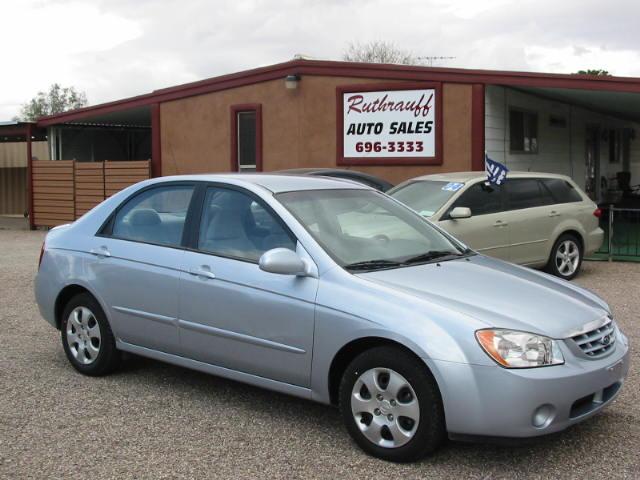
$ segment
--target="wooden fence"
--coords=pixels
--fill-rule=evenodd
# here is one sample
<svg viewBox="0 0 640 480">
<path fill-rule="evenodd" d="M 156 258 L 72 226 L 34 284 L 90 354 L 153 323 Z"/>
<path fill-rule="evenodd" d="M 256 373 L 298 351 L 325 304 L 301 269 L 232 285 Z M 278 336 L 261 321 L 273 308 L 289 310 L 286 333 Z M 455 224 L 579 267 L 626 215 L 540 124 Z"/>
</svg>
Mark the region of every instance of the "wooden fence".
<svg viewBox="0 0 640 480">
<path fill-rule="evenodd" d="M 33 222 L 35 226 L 50 227 L 71 222 L 90 210 L 106 198 L 135 183 L 150 178 L 150 161 L 119 161 L 89 162 L 63 161 L 33 161 L 32 171 L 33 175 Z"/>
<path fill-rule="evenodd" d="M 33 210 L 33 223 L 37 226 L 54 226 L 75 221 L 74 190 L 74 161 L 52 161 L 42 160 L 32 162 Z"/>
</svg>

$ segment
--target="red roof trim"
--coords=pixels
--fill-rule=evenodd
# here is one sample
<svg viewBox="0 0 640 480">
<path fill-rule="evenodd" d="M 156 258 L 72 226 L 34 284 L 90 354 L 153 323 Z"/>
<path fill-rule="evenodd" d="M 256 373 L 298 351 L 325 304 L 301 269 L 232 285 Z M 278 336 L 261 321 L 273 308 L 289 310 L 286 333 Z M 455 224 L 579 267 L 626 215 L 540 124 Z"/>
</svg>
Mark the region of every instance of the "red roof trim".
<svg viewBox="0 0 640 480">
<path fill-rule="evenodd" d="M 90 117 L 96 115 L 134 108 L 237 87 L 282 78 L 290 74 L 369 78 L 384 80 L 405 80 L 417 82 L 441 82 L 494 84 L 512 86 L 523 86 L 595 90 L 640 93 L 640 78 L 625 77 L 576 75 L 444 68 L 413 66 L 305 60 L 290 61 L 158 90 L 150 93 L 40 118 L 37 125 L 42 127 Z"/>
</svg>

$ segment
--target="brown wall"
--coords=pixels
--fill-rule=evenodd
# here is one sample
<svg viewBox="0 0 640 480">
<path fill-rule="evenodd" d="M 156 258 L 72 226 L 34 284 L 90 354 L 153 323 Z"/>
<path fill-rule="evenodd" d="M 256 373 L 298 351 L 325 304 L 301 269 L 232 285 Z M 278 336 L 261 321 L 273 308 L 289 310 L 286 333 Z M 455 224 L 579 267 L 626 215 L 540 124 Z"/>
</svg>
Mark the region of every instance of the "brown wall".
<svg viewBox="0 0 640 480">
<path fill-rule="evenodd" d="M 230 106 L 234 104 L 262 103 L 263 133 L 263 171 L 302 167 L 336 167 L 336 87 L 340 85 L 375 83 L 380 80 L 313 76 L 304 76 L 295 90 L 285 89 L 284 79 L 266 82 L 174 101 L 161 104 L 162 175 L 230 171 Z M 471 123 L 472 85 L 444 84 L 442 89 L 443 101 L 443 164 L 439 166 L 360 166 L 352 168 L 377 175 L 395 183 L 419 175 L 444 171 L 471 170 Z"/>
</svg>

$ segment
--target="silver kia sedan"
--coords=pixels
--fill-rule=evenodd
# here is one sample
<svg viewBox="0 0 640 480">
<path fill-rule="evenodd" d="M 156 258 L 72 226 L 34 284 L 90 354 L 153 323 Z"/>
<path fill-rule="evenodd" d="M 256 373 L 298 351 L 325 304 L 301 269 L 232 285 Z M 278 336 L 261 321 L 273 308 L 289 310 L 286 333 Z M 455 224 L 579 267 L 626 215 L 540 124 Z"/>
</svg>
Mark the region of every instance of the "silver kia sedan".
<svg viewBox="0 0 640 480">
<path fill-rule="evenodd" d="M 54 228 L 46 237 L 36 281 L 36 298 L 43 318 L 60 330 L 63 348 L 72 366 L 85 375 L 104 375 L 117 367 L 124 351 L 337 406 L 355 443 L 371 454 L 392 461 L 412 461 L 436 449 L 445 438 L 532 437 L 558 431 L 596 414 L 618 395 L 629 367 L 628 340 L 619 329 L 607 304 L 594 294 L 558 278 L 478 254 L 401 203 L 368 187 L 342 180 L 287 175 L 233 174 L 168 177 L 148 180 L 121 191 L 72 224 Z"/>
</svg>

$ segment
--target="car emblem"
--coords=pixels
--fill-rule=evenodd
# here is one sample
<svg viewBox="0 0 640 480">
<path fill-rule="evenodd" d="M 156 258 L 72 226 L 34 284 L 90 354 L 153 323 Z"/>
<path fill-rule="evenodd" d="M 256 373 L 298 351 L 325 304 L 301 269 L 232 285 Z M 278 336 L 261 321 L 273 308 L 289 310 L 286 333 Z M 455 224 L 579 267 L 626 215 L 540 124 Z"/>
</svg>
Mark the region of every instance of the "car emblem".
<svg viewBox="0 0 640 480">
<path fill-rule="evenodd" d="M 605 335 L 600 341 L 601 344 L 605 346 L 609 345 L 611 341 L 611 339 L 610 335 Z"/>
</svg>

